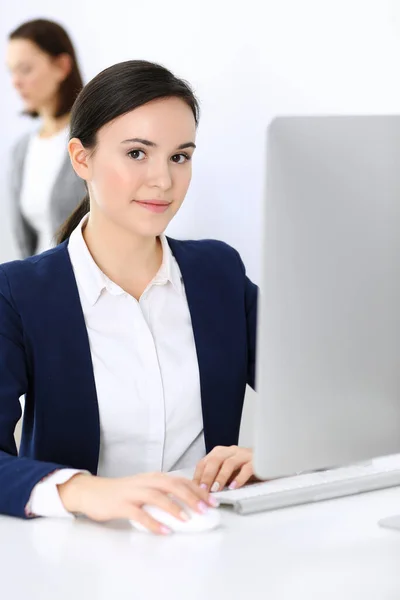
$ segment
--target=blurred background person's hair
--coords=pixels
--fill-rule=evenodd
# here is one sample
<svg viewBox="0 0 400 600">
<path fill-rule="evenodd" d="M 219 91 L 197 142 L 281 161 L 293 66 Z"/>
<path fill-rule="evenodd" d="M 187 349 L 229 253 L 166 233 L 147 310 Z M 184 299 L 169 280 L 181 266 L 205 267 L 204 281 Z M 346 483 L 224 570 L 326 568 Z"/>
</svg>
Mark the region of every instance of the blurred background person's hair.
<svg viewBox="0 0 400 600">
<path fill-rule="evenodd" d="M 40 120 L 39 125 L 34 131 L 23 136 L 15 145 L 11 155 L 9 192 L 10 192 L 16 239 L 22 257 L 37 254 L 52 246 L 55 232 L 81 201 L 86 192 L 83 182 L 74 173 L 67 153 L 70 113 L 73 104 L 83 85 L 74 47 L 67 32 L 57 23 L 42 19 L 25 22 L 9 35 L 7 51 L 7 62 L 11 75 L 12 83 L 23 101 L 23 114 Z"/>
</svg>

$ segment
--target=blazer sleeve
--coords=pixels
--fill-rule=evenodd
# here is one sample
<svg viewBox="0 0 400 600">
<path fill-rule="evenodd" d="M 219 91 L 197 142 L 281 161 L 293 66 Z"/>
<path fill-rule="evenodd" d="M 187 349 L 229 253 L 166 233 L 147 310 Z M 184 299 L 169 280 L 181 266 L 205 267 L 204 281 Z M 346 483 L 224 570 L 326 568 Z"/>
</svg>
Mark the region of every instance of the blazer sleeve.
<svg viewBox="0 0 400 600">
<path fill-rule="evenodd" d="M 257 312 L 259 289 L 246 275 L 245 284 L 245 302 L 246 310 L 247 332 L 248 356 L 248 369 L 247 382 L 255 391 L 256 365 L 256 350 L 257 318 Z"/>
<path fill-rule="evenodd" d="M 19 398 L 27 392 L 29 387 L 29 374 L 22 326 L 20 317 L 14 305 L 4 268 L 0 267 L 0 514 L 25 518 L 27 515 L 25 509 L 32 490 L 36 484 L 49 474 L 63 466 L 24 457 L 18 457 L 14 434 L 15 427 L 21 416 L 21 408 Z"/>
<path fill-rule="evenodd" d="M 246 314 L 247 334 L 248 361 L 247 368 L 247 382 L 255 391 L 256 367 L 256 348 L 257 342 L 256 338 L 257 332 L 257 315 L 259 291 L 258 287 L 247 277 L 245 266 L 238 252 L 234 250 L 236 257 L 239 261 L 242 272 L 244 275 L 245 307 Z"/>
</svg>

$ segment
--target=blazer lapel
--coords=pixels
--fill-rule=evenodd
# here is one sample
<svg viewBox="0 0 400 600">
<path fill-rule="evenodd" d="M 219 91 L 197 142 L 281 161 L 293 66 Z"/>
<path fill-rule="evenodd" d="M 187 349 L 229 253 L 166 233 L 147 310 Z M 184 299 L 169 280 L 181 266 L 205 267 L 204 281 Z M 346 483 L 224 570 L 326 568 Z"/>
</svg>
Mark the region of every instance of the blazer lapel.
<svg viewBox="0 0 400 600">
<path fill-rule="evenodd" d="M 224 291 L 219 285 L 219 281 L 214 278 L 212 270 L 199 252 L 193 251 L 190 242 L 182 242 L 168 238 L 168 242 L 181 270 L 191 317 L 199 367 L 205 443 L 207 452 L 217 445 L 228 445 L 236 443 L 236 434 L 230 426 L 227 416 L 228 388 L 227 382 L 232 365 L 229 361 L 229 353 L 225 350 L 232 345 L 229 336 L 229 327 L 220 316 L 224 314 L 224 304 L 228 300 L 224 296 Z"/>
<path fill-rule="evenodd" d="M 87 469 L 93 473 L 97 472 L 100 444 L 100 425 L 98 404 L 89 341 L 74 274 L 65 242 L 56 248 L 53 257 L 54 263 L 47 293 L 40 298 L 43 309 L 39 323 L 36 317 L 36 326 L 43 333 L 45 327 L 45 339 L 44 350 L 47 354 L 41 362 L 49 368 L 50 375 L 57 384 L 56 396 L 52 398 L 46 411 L 49 421 L 49 429 L 54 430 L 55 444 L 59 453 L 65 452 L 65 456 L 57 456 L 57 462 Z M 49 357 L 48 348 L 52 349 Z"/>
</svg>

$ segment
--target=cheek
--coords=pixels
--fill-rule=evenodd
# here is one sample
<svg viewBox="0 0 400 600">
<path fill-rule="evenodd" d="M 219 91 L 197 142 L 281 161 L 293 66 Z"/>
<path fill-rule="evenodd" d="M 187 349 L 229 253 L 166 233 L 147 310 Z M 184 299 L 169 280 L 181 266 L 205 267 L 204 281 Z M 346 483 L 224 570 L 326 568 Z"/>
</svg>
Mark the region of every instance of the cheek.
<svg viewBox="0 0 400 600">
<path fill-rule="evenodd" d="M 191 163 L 187 167 L 187 168 L 178 173 L 175 182 L 176 200 L 183 201 L 190 184 L 192 175 Z"/>
<path fill-rule="evenodd" d="M 49 93 L 53 92 L 54 86 L 53 80 L 49 77 L 47 72 L 43 72 L 42 70 L 38 70 L 33 73 L 29 80 L 29 84 L 32 89 L 37 92 L 39 96 L 46 97 Z"/>
<path fill-rule="evenodd" d="M 33 72 L 26 77 L 25 82 L 24 80 L 25 87 L 30 89 L 31 90 L 36 90 L 40 89 L 41 85 L 41 79 L 39 75 L 35 70 L 34 72 Z"/>
<path fill-rule="evenodd" d="M 128 165 L 126 165 L 124 160 L 118 161 L 111 157 L 107 158 L 103 157 L 101 161 L 97 161 L 96 166 L 93 170 L 93 174 L 92 181 L 93 185 L 101 196 L 103 202 L 107 202 L 111 197 L 114 204 L 120 200 L 124 202 L 133 198 L 136 190 L 139 184 L 138 177 Z"/>
<path fill-rule="evenodd" d="M 123 188 L 126 183 L 126 179 L 121 172 L 121 170 L 116 168 L 112 166 L 105 166 L 100 175 L 100 180 L 105 188 L 114 188 L 118 189 Z"/>
<path fill-rule="evenodd" d="M 174 216 L 180 209 L 185 199 L 187 191 L 189 187 L 191 180 L 191 166 L 189 166 L 185 173 L 180 173 L 175 177 L 174 184 L 173 197 L 174 201 L 172 207 L 173 205 L 173 211 L 171 216 Z"/>
</svg>

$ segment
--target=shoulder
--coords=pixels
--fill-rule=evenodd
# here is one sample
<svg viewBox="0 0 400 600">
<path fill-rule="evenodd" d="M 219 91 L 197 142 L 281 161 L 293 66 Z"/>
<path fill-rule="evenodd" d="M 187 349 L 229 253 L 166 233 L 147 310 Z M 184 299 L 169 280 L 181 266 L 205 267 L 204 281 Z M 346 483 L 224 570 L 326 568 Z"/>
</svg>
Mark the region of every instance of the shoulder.
<svg viewBox="0 0 400 600">
<path fill-rule="evenodd" d="M 178 261 L 182 258 L 206 265 L 210 268 L 226 268 L 227 265 L 231 265 L 233 269 L 238 269 L 244 273 L 245 269 L 238 251 L 226 243 L 218 240 L 209 239 L 197 240 L 178 240 L 167 238 L 172 251 Z"/>
<path fill-rule="evenodd" d="M 17 303 L 25 301 L 37 294 L 45 293 L 50 286 L 54 286 L 59 278 L 65 276 L 66 270 L 71 269 L 66 242 L 56 247 L 41 254 L 23 259 L 0 264 L 0 294 L 10 300 L 14 298 Z"/>
<path fill-rule="evenodd" d="M 16 142 L 12 145 L 11 150 L 11 154 L 13 158 L 17 158 L 25 155 L 32 135 L 32 133 L 28 132 L 19 137 Z"/>
</svg>

